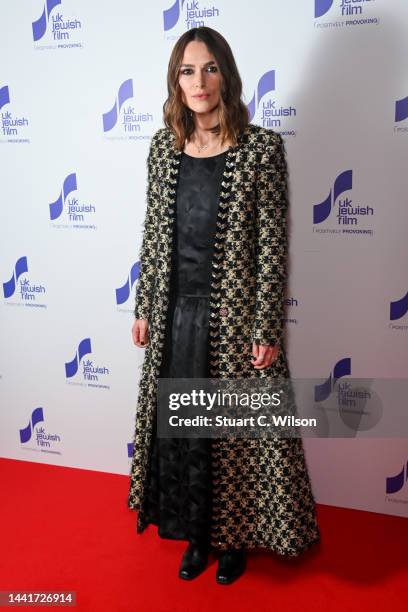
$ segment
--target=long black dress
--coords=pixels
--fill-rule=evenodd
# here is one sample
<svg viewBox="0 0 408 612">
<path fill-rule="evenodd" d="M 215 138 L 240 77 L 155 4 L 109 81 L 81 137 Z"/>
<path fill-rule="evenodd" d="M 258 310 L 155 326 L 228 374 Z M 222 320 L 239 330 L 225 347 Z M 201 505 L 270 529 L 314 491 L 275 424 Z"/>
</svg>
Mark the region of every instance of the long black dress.
<svg viewBox="0 0 408 612">
<path fill-rule="evenodd" d="M 211 267 L 220 189 L 226 153 L 206 158 L 195 158 L 183 152 L 181 156 L 176 206 L 175 231 L 173 235 L 172 270 L 170 285 L 170 296 L 163 359 L 159 377 L 168 378 L 205 378 L 210 376 L 208 344 L 209 320 L 209 300 L 211 280 Z M 160 537 L 209 544 L 209 533 L 211 510 L 211 440 L 182 438 L 176 439 L 159 438 L 155 435 L 153 441 L 147 493 L 146 513 L 147 521 L 158 526 L 158 533 Z"/>
</svg>

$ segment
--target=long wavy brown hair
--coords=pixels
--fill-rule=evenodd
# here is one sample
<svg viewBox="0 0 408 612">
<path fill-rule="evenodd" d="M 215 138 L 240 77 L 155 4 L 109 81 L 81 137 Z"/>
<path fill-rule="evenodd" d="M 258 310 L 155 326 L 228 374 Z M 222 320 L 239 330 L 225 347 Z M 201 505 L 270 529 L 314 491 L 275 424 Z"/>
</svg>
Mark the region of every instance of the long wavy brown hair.
<svg viewBox="0 0 408 612">
<path fill-rule="evenodd" d="M 221 145 L 226 141 L 230 141 L 234 147 L 237 143 L 237 138 L 249 123 L 249 115 L 247 107 L 241 99 L 242 91 L 242 83 L 231 48 L 223 36 L 215 30 L 206 26 L 189 29 L 179 38 L 172 51 L 169 61 L 167 79 L 168 97 L 163 106 L 163 117 L 164 123 L 175 135 L 174 147 L 179 150 L 184 150 L 185 141 L 189 139 L 193 133 L 195 128 L 193 113 L 182 101 L 182 92 L 179 82 L 179 71 L 187 44 L 193 40 L 205 43 L 209 51 L 214 57 L 218 65 L 221 75 L 220 100 L 218 109 L 219 113 L 219 123 L 209 131 L 221 135 Z"/>
</svg>

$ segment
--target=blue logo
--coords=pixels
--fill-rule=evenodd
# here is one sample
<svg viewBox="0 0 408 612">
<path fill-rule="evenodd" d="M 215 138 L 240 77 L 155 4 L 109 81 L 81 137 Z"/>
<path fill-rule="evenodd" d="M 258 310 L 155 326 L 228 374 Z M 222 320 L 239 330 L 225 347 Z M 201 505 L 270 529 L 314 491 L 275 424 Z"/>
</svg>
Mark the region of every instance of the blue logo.
<svg viewBox="0 0 408 612">
<path fill-rule="evenodd" d="M 132 458 L 133 457 L 134 447 L 134 443 L 132 442 L 127 444 L 127 454 L 128 458 Z"/>
<path fill-rule="evenodd" d="M 315 18 L 321 17 L 323 15 L 328 12 L 331 7 L 333 3 L 333 0 L 315 0 L 315 7 L 314 14 Z"/>
<path fill-rule="evenodd" d="M 347 170 L 338 175 L 334 183 L 333 189 L 331 189 L 326 199 L 322 202 L 313 206 L 313 223 L 320 223 L 328 218 L 335 204 L 338 197 L 345 192 L 352 189 L 352 170 Z M 346 198 L 344 198 L 342 203 L 346 204 L 350 201 Z"/>
<path fill-rule="evenodd" d="M 337 222 L 337 226 L 341 226 L 343 229 L 322 229 L 314 228 L 314 232 L 323 233 L 373 234 L 373 229 L 356 229 L 360 221 L 360 217 L 374 216 L 374 209 L 370 206 L 353 205 L 353 201 L 350 194 L 342 195 L 352 190 L 353 184 L 353 175 L 352 170 L 346 170 L 338 175 L 335 180 L 334 184 L 325 200 L 317 204 L 313 205 L 313 224 L 319 224 L 327 220 L 337 204 L 337 210 L 336 214 Z"/>
<path fill-rule="evenodd" d="M 32 23 L 33 40 L 36 41 L 40 40 L 44 35 L 47 29 L 51 12 L 57 5 L 61 4 L 61 0 L 46 0 L 45 6 L 42 14 L 38 20 Z"/>
<path fill-rule="evenodd" d="M 77 374 L 81 360 L 86 354 L 90 354 L 92 351 L 91 346 L 91 342 L 90 338 L 84 338 L 80 343 L 77 350 L 76 354 L 74 358 L 71 362 L 65 363 L 66 378 L 74 377 Z"/>
<path fill-rule="evenodd" d="M 49 208 L 50 220 L 54 221 L 60 217 L 63 212 L 65 205 L 67 220 L 75 227 L 96 229 L 96 224 L 86 224 L 86 219 L 85 215 L 91 215 L 96 213 L 95 205 L 80 203 L 78 197 L 71 196 L 69 199 L 68 196 L 77 190 L 77 180 L 76 173 L 70 173 L 64 180 L 61 192 L 57 200 L 49 204 Z M 67 225 L 60 226 L 57 227 L 67 227 Z"/>
<path fill-rule="evenodd" d="M 199 0 L 194 0 L 186 3 L 185 0 L 176 0 L 171 7 L 163 11 L 163 28 L 165 32 L 172 30 L 179 22 L 183 9 L 185 9 L 185 28 L 188 30 L 192 28 L 208 25 L 208 19 L 219 17 L 220 13 L 219 9 L 214 5 L 201 8 Z"/>
<path fill-rule="evenodd" d="M 408 331 L 408 323 L 392 323 L 392 321 L 396 321 L 402 318 L 407 314 L 408 310 L 408 291 L 404 296 L 394 301 L 390 301 L 390 319 L 389 328 L 399 331 Z"/>
<path fill-rule="evenodd" d="M 50 213 L 50 219 L 53 220 L 57 219 L 62 213 L 63 209 L 66 199 L 69 194 L 77 189 L 76 174 L 72 173 L 65 178 L 60 196 L 57 200 L 49 205 Z"/>
<path fill-rule="evenodd" d="M 46 307 L 46 305 L 38 302 L 38 297 L 46 293 L 46 288 L 42 285 L 31 284 L 28 278 L 23 275 L 28 274 L 28 267 L 27 256 L 21 256 L 16 263 L 11 278 L 7 282 L 3 283 L 3 294 L 6 299 L 10 298 L 18 292 L 21 301 L 27 306 Z"/>
<path fill-rule="evenodd" d="M 61 0 L 46 0 L 42 14 L 36 21 L 32 23 L 33 42 L 38 42 L 43 38 L 48 30 L 52 40 L 59 43 L 53 47 L 82 47 L 82 43 L 75 43 L 71 42 L 72 34 L 83 27 L 79 19 L 64 19 L 63 14 L 59 12 L 51 14 L 56 6 L 61 5 Z"/>
<path fill-rule="evenodd" d="M 54 449 L 55 443 L 61 442 L 61 437 L 57 434 L 48 434 L 44 426 L 36 427 L 40 423 L 44 423 L 43 407 L 38 407 L 32 411 L 31 417 L 28 425 L 24 428 L 19 430 L 20 444 L 26 444 L 31 441 L 35 441 L 37 447 L 40 447 L 41 452 L 46 452 L 52 449 L 52 453 L 60 452 Z"/>
<path fill-rule="evenodd" d="M 397 300 L 390 303 L 390 320 L 396 320 L 401 318 L 407 313 L 408 309 L 408 291 L 403 297 Z"/>
<path fill-rule="evenodd" d="M 12 112 L 8 109 L 2 110 L 6 105 L 10 103 L 10 96 L 9 87 L 6 85 L 0 89 L 0 100 L 1 122 L 1 135 L 6 137 L 4 141 L 16 143 L 24 142 L 25 143 L 30 142 L 29 138 L 22 138 L 21 131 L 29 125 L 27 117 L 23 116 L 14 118 Z"/>
<path fill-rule="evenodd" d="M 336 5 L 339 10 L 340 17 L 354 17 L 362 15 L 366 4 L 374 1 L 372 0 L 338 0 Z M 333 0 L 315 0 L 314 17 L 318 18 L 326 14 L 330 10 L 333 5 Z"/>
<path fill-rule="evenodd" d="M 38 423 L 44 421 L 43 410 L 41 407 L 35 409 L 32 413 L 30 421 L 27 427 L 19 430 L 20 436 L 20 442 L 25 443 L 30 440 L 35 427 Z"/>
<path fill-rule="evenodd" d="M 121 287 L 116 289 L 116 301 L 117 305 L 123 304 L 129 299 L 133 285 L 139 276 L 140 268 L 140 261 L 137 261 L 132 267 L 124 285 Z"/>
<path fill-rule="evenodd" d="M 9 90 L 8 86 L 5 86 L 0 89 L 0 107 L 1 111 L 3 107 L 4 106 L 9 103 L 10 103 L 10 99 Z"/>
<path fill-rule="evenodd" d="M 275 99 L 271 95 L 267 98 L 262 100 L 267 94 L 274 94 L 276 87 L 276 77 L 275 70 L 270 70 L 262 75 L 254 92 L 251 100 L 248 106 L 250 121 L 255 117 L 259 108 L 261 108 L 259 119 L 263 127 L 270 128 L 278 128 L 282 126 L 282 118 L 296 116 L 296 109 L 292 106 L 288 107 L 284 107 L 278 104 Z M 294 133 L 293 131 L 284 133 Z"/>
<path fill-rule="evenodd" d="M 319 19 L 328 13 L 333 12 L 332 7 L 336 8 L 335 17 L 336 21 L 330 22 L 318 23 L 316 27 L 327 27 L 333 25 L 339 26 L 340 25 L 345 26 L 368 25 L 373 24 L 378 25 L 380 20 L 376 17 L 365 17 L 364 14 L 367 7 L 370 7 L 375 0 L 335 0 L 314 0 L 314 18 Z"/>
<path fill-rule="evenodd" d="M 144 124 L 153 122 L 153 117 L 151 113 L 137 113 L 133 105 L 127 104 L 125 108 L 123 105 L 134 96 L 133 89 L 133 82 L 131 78 L 122 83 L 119 88 L 117 97 L 111 110 L 102 115 L 103 130 L 105 133 L 110 131 L 115 128 L 121 115 L 122 130 L 129 139 L 136 139 L 140 137 L 140 133 Z"/>
<path fill-rule="evenodd" d="M 397 492 L 401 490 L 408 479 L 408 463 L 404 464 L 400 472 L 394 476 L 386 477 L 386 494 L 392 494 Z"/>
<path fill-rule="evenodd" d="M 314 394 L 315 402 L 319 402 L 324 400 L 328 398 L 331 394 L 334 389 L 337 380 L 342 377 L 351 375 L 351 358 L 345 357 L 338 361 L 335 365 L 333 371 L 329 376 L 325 382 L 319 385 L 315 385 Z"/>
<path fill-rule="evenodd" d="M 263 74 L 264 75 L 258 80 L 258 85 L 248 106 L 248 109 L 250 117 L 251 122 L 254 117 L 260 102 L 264 95 L 275 90 L 275 70 L 271 70 Z"/>
<path fill-rule="evenodd" d="M 91 338 L 84 338 L 79 344 L 74 358 L 69 362 L 65 362 L 65 375 L 67 379 L 74 378 L 80 371 L 82 381 L 89 387 L 109 388 L 110 385 L 102 384 L 103 380 L 102 377 L 109 376 L 110 373 L 108 368 L 104 366 L 95 365 L 92 359 L 83 359 L 84 356 L 92 353 L 91 342 Z"/>
<path fill-rule="evenodd" d="M 395 122 L 400 122 L 405 120 L 408 116 L 408 96 L 404 98 L 395 102 Z"/>
</svg>

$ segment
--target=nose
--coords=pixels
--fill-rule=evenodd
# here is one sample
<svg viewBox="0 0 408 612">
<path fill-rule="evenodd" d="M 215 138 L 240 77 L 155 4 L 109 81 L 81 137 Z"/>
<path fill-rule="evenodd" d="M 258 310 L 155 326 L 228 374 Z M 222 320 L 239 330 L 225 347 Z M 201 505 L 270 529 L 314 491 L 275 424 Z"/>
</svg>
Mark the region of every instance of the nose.
<svg viewBox="0 0 408 612">
<path fill-rule="evenodd" d="M 201 71 L 197 71 L 197 75 L 195 78 L 195 82 L 194 84 L 196 89 L 200 89 L 203 88 L 204 84 L 204 76 L 202 72 Z"/>
</svg>

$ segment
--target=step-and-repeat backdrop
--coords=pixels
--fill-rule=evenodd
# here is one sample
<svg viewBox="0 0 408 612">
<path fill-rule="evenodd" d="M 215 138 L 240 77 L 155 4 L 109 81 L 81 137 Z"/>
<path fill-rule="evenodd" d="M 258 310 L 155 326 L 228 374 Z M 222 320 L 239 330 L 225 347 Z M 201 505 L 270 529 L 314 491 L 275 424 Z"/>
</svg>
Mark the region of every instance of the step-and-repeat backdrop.
<svg viewBox="0 0 408 612">
<path fill-rule="evenodd" d="M 129 473 L 139 380 L 144 350 L 132 345 L 131 331 L 146 199 L 146 160 L 151 136 L 161 126 L 168 60 L 175 41 L 186 29 L 205 24 L 221 32 L 231 45 L 241 74 L 252 122 L 280 132 L 285 140 L 290 179 L 290 253 L 287 307 L 287 350 L 292 377 L 316 377 L 327 381 L 328 395 L 335 396 L 338 378 L 390 379 L 407 377 L 408 351 L 408 165 L 408 3 L 404 0 L 288 0 L 132 1 L 26 0 L 12 3 L 2 0 L 0 87 L 1 224 L 1 282 L 0 439 L 2 457 L 125 474 Z M 408 442 L 402 429 L 399 437 L 371 437 L 363 431 L 339 438 L 305 438 L 304 443 L 317 502 L 398 515 L 408 516 Z M 382 399 L 381 410 L 389 415 L 407 405 L 407 396 L 394 393 Z"/>
</svg>

